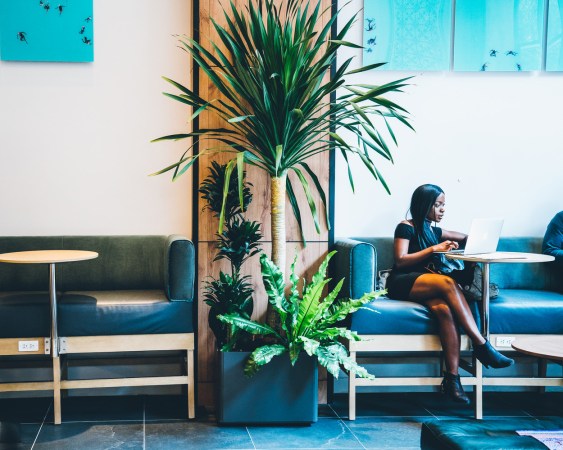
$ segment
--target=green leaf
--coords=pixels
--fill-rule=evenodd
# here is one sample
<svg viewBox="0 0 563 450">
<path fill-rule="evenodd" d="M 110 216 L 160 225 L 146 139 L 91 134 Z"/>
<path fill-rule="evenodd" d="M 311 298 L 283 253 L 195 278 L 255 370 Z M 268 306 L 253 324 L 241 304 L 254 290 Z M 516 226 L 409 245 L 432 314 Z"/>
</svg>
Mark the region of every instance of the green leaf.
<svg viewBox="0 0 563 450">
<path fill-rule="evenodd" d="M 270 362 L 274 357 L 283 354 L 288 350 L 284 345 L 268 345 L 260 347 L 254 351 L 252 353 L 246 363 L 244 370 L 246 376 L 250 377 L 257 373 L 260 367 Z"/>
<path fill-rule="evenodd" d="M 301 215 L 299 208 L 291 182 L 289 176 L 286 179 L 286 186 L 287 196 L 289 200 L 300 231 L 301 238 L 305 248 L 306 246 L 306 241 L 303 228 L 302 226 Z"/>
<path fill-rule="evenodd" d="M 227 121 L 230 123 L 237 123 L 247 119 L 247 118 L 252 117 L 254 116 L 250 115 L 246 115 L 244 116 L 240 116 L 231 118 Z"/>
<path fill-rule="evenodd" d="M 336 303 L 330 308 L 326 312 L 324 316 L 324 324 L 330 325 L 343 320 L 350 314 L 357 311 L 364 305 L 371 302 L 387 292 L 385 291 L 378 291 L 376 292 L 366 293 L 359 299 L 344 300 L 337 304 Z"/>
<path fill-rule="evenodd" d="M 237 163 L 237 172 L 238 184 L 239 200 L 241 211 L 245 211 L 244 202 L 244 166 L 245 152 L 239 152 L 237 156 L 236 165 Z"/>
<path fill-rule="evenodd" d="M 329 253 L 320 266 L 317 273 L 314 275 L 310 284 L 305 286 L 303 298 L 299 306 L 299 311 L 296 328 L 297 328 L 297 336 L 306 336 L 308 328 L 315 317 L 320 305 L 319 300 L 322 294 L 324 287 L 330 280 L 325 279 L 329 261 L 335 253 L 334 251 Z"/>
<path fill-rule="evenodd" d="M 223 198 L 219 220 L 218 233 L 222 234 L 225 221 L 225 211 L 228 194 L 229 190 L 230 182 L 231 175 L 235 164 L 237 160 L 233 159 L 234 160 L 229 161 L 226 167 L 225 173 L 223 193 Z"/>
<path fill-rule="evenodd" d="M 346 41 L 338 40 L 330 40 L 329 42 L 334 44 L 338 44 L 343 46 L 348 47 L 360 49 L 363 49 L 363 47 L 354 43 Z"/>
<path fill-rule="evenodd" d="M 281 145 L 277 145 L 276 148 L 276 162 L 275 160 L 276 174 L 278 174 L 279 173 L 281 161 L 283 153 L 283 146 Z"/>
<path fill-rule="evenodd" d="M 251 320 L 245 319 L 236 314 L 226 314 L 217 316 L 220 321 L 233 325 L 250 333 L 256 335 L 274 335 L 281 338 L 274 329 L 267 325 L 258 323 Z"/>
<path fill-rule="evenodd" d="M 310 356 L 313 356 L 319 347 L 321 343 L 316 340 L 307 338 L 308 337 L 301 336 L 300 339 L 304 344 L 304 349 L 306 353 Z"/>
<path fill-rule="evenodd" d="M 335 378 L 339 378 L 340 369 L 340 365 L 342 365 L 344 369 L 349 371 L 351 370 L 355 372 L 356 376 L 363 378 L 374 379 L 375 377 L 368 373 L 366 369 L 356 363 L 350 358 L 346 349 L 341 343 L 332 343 L 325 346 L 320 346 L 315 353 L 317 356 L 320 364 L 327 368 L 328 372 L 332 374 Z"/>
<path fill-rule="evenodd" d="M 262 278 L 269 302 L 279 314 L 282 323 L 284 323 L 288 312 L 283 309 L 284 290 L 285 286 L 284 281 L 284 277 L 282 271 L 263 253 L 260 258 Z"/>
<path fill-rule="evenodd" d="M 293 170 L 297 175 L 300 181 L 305 193 L 310 209 L 313 219 L 316 230 L 320 235 L 320 228 L 317 210 L 311 191 L 310 187 L 308 182 L 301 171 L 294 166 Z"/>
</svg>

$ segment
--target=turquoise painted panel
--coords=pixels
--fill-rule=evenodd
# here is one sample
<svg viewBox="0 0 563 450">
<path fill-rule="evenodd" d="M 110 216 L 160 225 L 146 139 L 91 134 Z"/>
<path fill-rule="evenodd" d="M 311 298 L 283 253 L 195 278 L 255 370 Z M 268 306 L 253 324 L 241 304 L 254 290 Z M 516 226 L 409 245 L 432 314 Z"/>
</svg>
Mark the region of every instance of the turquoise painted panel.
<svg viewBox="0 0 563 450">
<path fill-rule="evenodd" d="M 545 0 L 456 0 L 456 8 L 454 49 L 454 71 L 532 71 L 541 69 L 542 49 L 542 43 L 544 28 L 544 22 Z"/>
<path fill-rule="evenodd" d="M 89 62 L 93 61 L 93 0 L 58 0 L 54 2 L 47 0 L 0 0 L 0 59 L 10 61 L 50 61 Z"/>
<path fill-rule="evenodd" d="M 382 62 L 388 62 L 382 69 L 389 70 L 437 71 L 450 69 L 451 30 L 452 22 L 452 0 L 365 0 L 364 7 L 363 61 L 364 65 Z"/>
<path fill-rule="evenodd" d="M 563 0 L 550 0 L 549 5 L 547 31 L 546 67 L 546 71 L 563 71 Z"/>
</svg>

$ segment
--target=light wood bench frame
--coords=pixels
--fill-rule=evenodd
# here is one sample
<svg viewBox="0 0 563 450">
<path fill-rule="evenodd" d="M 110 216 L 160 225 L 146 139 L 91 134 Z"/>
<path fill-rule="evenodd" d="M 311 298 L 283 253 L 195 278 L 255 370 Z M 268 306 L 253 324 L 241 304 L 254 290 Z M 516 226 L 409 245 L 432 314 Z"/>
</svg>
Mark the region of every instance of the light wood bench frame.
<svg viewBox="0 0 563 450">
<path fill-rule="evenodd" d="M 348 347 L 352 360 L 362 364 L 373 362 L 374 358 L 358 358 L 358 353 L 367 353 L 406 352 L 415 354 L 419 352 L 440 352 L 442 349 L 438 335 L 361 335 L 362 341 L 348 341 Z M 472 376 L 461 376 L 462 385 L 474 386 L 475 395 L 474 408 L 476 419 L 483 419 L 483 386 L 533 386 L 537 387 L 554 386 L 563 386 L 563 377 L 545 377 L 547 364 L 543 358 L 539 363 L 539 377 L 484 377 L 482 364 L 473 357 L 472 362 L 468 363 L 464 360 L 460 361 L 461 368 L 469 372 Z M 357 387 L 364 386 L 437 386 L 441 384 L 443 377 L 383 377 L 372 380 L 357 378 L 352 370 L 349 374 L 348 388 L 349 420 L 356 420 L 356 403 Z M 471 350 L 470 340 L 464 334 L 461 338 L 461 351 L 467 351 Z M 533 335 L 504 335 L 492 334 L 490 343 L 495 343 L 498 337 L 522 338 Z M 496 347 L 500 352 L 516 352 L 510 347 Z M 541 335 L 547 338 L 551 335 Z"/>
<path fill-rule="evenodd" d="M 59 337 L 59 344 L 60 355 L 160 351 L 186 351 L 186 374 L 175 376 L 112 378 L 99 378 L 75 380 L 61 378 L 61 371 L 60 358 L 53 358 L 54 384 L 54 398 L 55 424 L 61 424 L 61 390 L 98 388 L 117 387 L 179 385 L 187 385 L 188 419 L 195 419 L 195 369 L 194 365 L 195 333 L 189 333 L 171 334 L 126 335 Z"/>
</svg>

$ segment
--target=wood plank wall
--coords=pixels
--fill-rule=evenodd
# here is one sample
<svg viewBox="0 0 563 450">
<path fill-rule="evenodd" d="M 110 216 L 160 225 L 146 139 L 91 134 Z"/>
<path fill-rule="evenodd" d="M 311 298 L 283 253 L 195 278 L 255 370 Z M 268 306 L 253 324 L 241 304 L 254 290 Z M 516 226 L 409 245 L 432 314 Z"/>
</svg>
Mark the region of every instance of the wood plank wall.
<svg viewBox="0 0 563 450">
<path fill-rule="evenodd" d="M 226 270 L 226 266 L 219 262 L 212 262 L 215 255 L 215 234 L 217 230 L 217 222 L 208 211 L 201 211 L 205 204 L 200 197 L 194 214 L 198 214 L 198 283 L 199 289 L 198 302 L 198 403 L 213 410 L 215 403 L 215 385 L 217 374 L 217 361 L 214 337 L 207 324 L 209 307 L 203 303 L 203 281 L 212 276 L 216 277 L 221 269 Z M 315 230 L 306 200 L 302 190 L 295 188 L 301 210 L 307 245 L 305 249 L 300 242 L 299 229 L 292 215 L 289 203 L 286 204 L 287 218 L 287 273 L 295 255 L 297 255 L 297 269 L 299 276 L 310 279 L 327 253 L 328 247 L 328 232 L 325 221 L 321 219 L 322 228 L 320 236 Z M 268 176 L 257 168 L 247 167 L 247 178 L 253 185 L 253 201 L 247 214 L 248 219 L 260 222 L 263 236 L 262 249 L 271 256 L 270 207 L 270 189 Z M 225 21 L 220 2 L 213 0 L 199 0 L 199 41 L 210 51 L 210 41 L 219 42 L 211 24 L 210 18 L 223 25 Z M 265 319 L 267 303 L 261 281 L 258 257 L 256 256 L 246 263 L 246 273 L 252 276 L 255 289 L 253 319 Z M 327 153 L 308 160 L 310 165 L 317 175 L 328 196 L 329 190 L 329 158 Z M 204 98 L 216 98 L 217 92 L 210 81 L 200 70 L 199 75 L 199 93 Z M 211 160 L 209 157 L 200 157 L 198 173 L 194 174 L 201 182 L 207 175 Z M 326 373 L 322 369 L 319 380 L 319 401 L 326 404 Z M 200 128 L 207 128 L 213 125 L 218 125 L 218 118 L 202 113 L 199 123 Z M 245 8 L 246 0 L 234 0 L 239 9 Z M 325 25 L 329 18 L 330 10 L 323 18 L 319 28 Z M 330 8 L 331 0 L 322 0 L 323 8 Z M 214 142 L 207 142 L 206 147 L 212 147 Z M 228 159 L 215 158 L 223 163 Z M 206 148 L 201 146 L 200 151 Z"/>
</svg>

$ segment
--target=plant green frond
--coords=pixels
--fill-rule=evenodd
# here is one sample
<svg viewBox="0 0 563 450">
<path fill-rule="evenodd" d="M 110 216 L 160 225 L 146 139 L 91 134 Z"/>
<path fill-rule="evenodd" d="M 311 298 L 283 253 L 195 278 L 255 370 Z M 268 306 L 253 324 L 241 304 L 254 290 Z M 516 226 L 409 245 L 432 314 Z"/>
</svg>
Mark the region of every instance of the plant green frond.
<svg viewBox="0 0 563 450">
<path fill-rule="evenodd" d="M 179 94 L 166 94 L 171 98 L 193 108 L 193 118 L 205 111 L 232 127 L 223 133 L 231 137 L 227 143 L 233 150 L 246 152 L 245 161 L 266 171 L 272 176 L 299 167 L 305 169 L 325 206 L 326 199 L 318 181 L 302 163 L 315 154 L 336 150 L 359 157 L 378 183 L 390 190 L 381 176 L 376 157 L 392 161 L 391 151 L 372 119 L 385 117 L 383 127 L 396 145 L 396 139 L 390 120 L 399 122 L 412 129 L 405 109 L 385 96 L 400 92 L 408 83 L 409 77 L 374 86 L 348 84 L 347 77 L 363 71 L 376 69 L 381 63 L 349 71 L 351 59 L 346 59 L 336 67 L 331 78 L 326 77 L 336 60 L 339 48 L 359 46 L 346 40 L 346 35 L 355 20 L 355 16 L 347 20 L 336 35 L 331 38 L 331 30 L 341 9 L 331 16 L 331 8 L 323 9 L 318 5 L 287 0 L 280 9 L 272 0 L 247 0 L 244 8 L 239 8 L 231 1 L 225 11 L 226 26 L 212 21 L 219 40 L 210 44 L 211 51 L 189 37 L 181 38 L 180 43 L 222 97 L 204 98 L 189 88 L 169 79 L 164 79 L 179 90 Z M 343 127 L 357 135 L 366 134 L 362 141 L 376 153 L 359 152 L 340 138 L 339 129 Z M 317 211 L 309 197 L 311 190 L 299 177 L 318 231 Z M 177 133 L 156 140 L 192 137 L 196 144 L 204 134 Z M 175 170 L 176 177 L 190 167 L 183 161 L 157 173 Z M 210 137 L 219 138 L 225 126 L 206 130 Z M 299 206 L 288 192 L 294 216 L 300 219 Z M 331 104 L 329 98 L 334 92 L 339 100 Z M 324 137 L 331 128 L 333 141 Z M 351 187 L 354 181 L 347 160 Z M 322 21 L 322 29 L 316 29 Z"/>
<path fill-rule="evenodd" d="M 330 325 L 343 320 L 350 314 L 357 311 L 364 305 L 371 302 L 387 292 L 384 290 L 365 294 L 359 299 L 344 300 L 338 303 L 335 302 L 329 309 L 327 309 L 324 315 L 324 322 L 328 325 Z"/>
<path fill-rule="evenodd" d="M 235 326 L 248 332 L 252 334 L 259 335 L 268 335 L 272 334 L 279 338 L 281 338 L 276 332 L 276 331 L 267 325 L 258 323 L 251 320 L 245 319 L 236 314 L 226 314 L 224 315 L 218 315 L 217 318 L 221 321 Z"/>
<path fill-rule="evenodd" d="M 251 377 L 259 371 L 260 367 L 266 364 L 271 361 L 273 357 L 286 353 L 287 349 L 284 345 L 268 345 L 260 347 L 253 352 L 250 356 L 245 365 L 244 372 L 247 377 Z"/>
<path fill-rule="evenodd" d="M 284 308 L 284 291 L 285 287 L 283 274 L 279 268 L 264 254 L 261 254 L 260 259 L 262 277 L 269 303 L 273 306 L 278 313 L 282 324 L 285 323 L 287 312 Z"/>
</svg>

